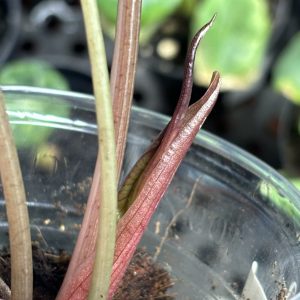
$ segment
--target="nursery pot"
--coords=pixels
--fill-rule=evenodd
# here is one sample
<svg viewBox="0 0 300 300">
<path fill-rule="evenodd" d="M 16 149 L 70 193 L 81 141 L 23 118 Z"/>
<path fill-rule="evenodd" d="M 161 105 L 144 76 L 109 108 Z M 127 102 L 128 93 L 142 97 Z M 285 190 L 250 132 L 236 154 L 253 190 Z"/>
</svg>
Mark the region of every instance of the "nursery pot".
<svg viewBox="0 0 300 300">
<path fill-rule="evenodd" d="M 197 136 L 192 146 L 178 170 L 166 194 L 158 207 L 140 244 L 169 272 L 174 284 L 168 292 L 177 299 L 240 299 L 250 270 L 254 262 L 258 268 L 255 276 L 256 284 L 253 289 L 259 285 L 266 295 L 267 299 L 274 299 L 284 291 L 287 295 L 294 296 L 300 289 L 300 253 L 299 240 L 300 218 L 300 198 L 298 192 L 282 177 L 267 165 L 236 147 L 202 130 Z M 61 248 L 71 253 L 81 221 L 95 163 L 97 150 L 96 127 L 93 98 L 86 95 L 34 88 L 22 87 L 2 87 L 5 93 L 8 111 L 18 147 L 28 200 L 33 239 L 43 247 Z M 123 177 L 153 139 L 167 123 L 167 118 L 149 111 L 133 108 L 123 171 Z M 2 248 L 8 245 L 5 203 L 1 199 L 1 234 L 0 239 Z"/>
</svg>

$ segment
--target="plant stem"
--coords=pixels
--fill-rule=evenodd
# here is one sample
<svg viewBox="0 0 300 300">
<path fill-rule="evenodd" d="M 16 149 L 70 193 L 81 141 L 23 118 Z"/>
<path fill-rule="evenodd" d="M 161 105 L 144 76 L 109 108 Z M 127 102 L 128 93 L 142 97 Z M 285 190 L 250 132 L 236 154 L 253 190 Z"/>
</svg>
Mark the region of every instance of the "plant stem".
<svg viewBox="0 0 300 300">
<path fill-rule="evenodd" d="M 117 173 L 119 177 L 121 171 L 126 142 L 133 93 L 134 87 L 134 80 L 136 69 L 139 39 L 140 19 L 142 0 L 120 0 L 118 4 L 118 14 L 115 44 L 111 76 L 111 93 L 113 101 L 113 110 L 114 114 L 117 161 Z"/>
<path fill-rule="evenodd" d="M 6 209 L 9 227 L 9 234 L 11 258 L 11 300 L 32 300 L 33 283 L 32 256 L 31 239 L 29 217 L 27 208 L 25 191 L 17 152 L 6 112 L 3 93 L 0 91 L 0 166 L 1 177 L 6 204 Z"/>
<path fill-rule="evenodd" d="M 96 250 L 96 254 L 91 285 L 89 293 L 89 299 L 106 299 L 108 292 L 113 261 L 114 253 L 116 230 L 117 204 L 117 187 L 116 164 L 116 155 L 112 106 L 110 94 L 106 57 L 97 4 L 95 0 L 81 0 L 85 24 L 87 40 L 91 65 L 94 90 L 96 101 L 96 111 L 98 127 L 98 137 L 99 147 L 98 154 L 100 158 L 101 169 L 100 184 L 100 195 L 97 195 L 100 199 L 98 228 Z"/>
</svg>

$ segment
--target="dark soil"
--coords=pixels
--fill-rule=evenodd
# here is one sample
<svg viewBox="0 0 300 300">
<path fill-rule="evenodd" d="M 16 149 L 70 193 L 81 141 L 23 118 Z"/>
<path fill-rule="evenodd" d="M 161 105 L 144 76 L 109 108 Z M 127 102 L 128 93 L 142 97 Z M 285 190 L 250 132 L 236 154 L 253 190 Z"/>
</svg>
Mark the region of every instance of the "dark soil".
<svg viewBox="0 0 300 300">
<path fill-rule="evenodd" d="M 130 300 L 134 299 L 138 300 L 147 299 L 151 300 L 156 299 L 171 300 L 176 299 L 167 293 L 168 288 L 172 286 L 174 282 L 170 277 L 167 271 L 157 264 L 153 262 L 151 256 L 144 250 L 139 249 L 135 254 L 124 277 L 121 285 L 114 296 L 113 300 Z M 51 249 L 46 250 L 42 249 L 37 245 L 33 245 L 34 279 L 34 283 L 33 300 L 53 300 L 57 294 L 70 260 L 70 256 L 62 251 L 58 252 Z M 10 286 L 10 255 L 8 249 L 2 249 L 0 257 L 0 276 L 7 285 Z"/>
<path fill-rule="evenodd" d="M 55 252 L 50 249 L 46 251 L 43 250 L 36 245 L 33 245 L 33 265 L 34 263 L 33 276 L 34 284 L 33 299 L 38 300 L 50 300 L 54 299 L 57 294 L 65 273 L 69 264 L 70 256 L 63 252 Z M 10 264 L 10 254 L 6 248 L 2 252 L 0 259 L 0 275 L 4 282 L 10 286 L 10 273 L 11 269 Z"/>
<path fill-rule="evenodd" d="M 171 279 L 169 273 L 165 270 L 159 265 L 152 261 L 152 257 L 143 249 L 139 249 L 135 254 L 126 272 L 122 282 L 113 299 L 114 300 L 126 300 L 139 299 L 137 300 L 147 299 L 152 300 L 157 299 L 170 300 L 175 299 L 175 297 L 167 293 L 168 289 L 174 284 L 174 280 Z"/>
</svg>

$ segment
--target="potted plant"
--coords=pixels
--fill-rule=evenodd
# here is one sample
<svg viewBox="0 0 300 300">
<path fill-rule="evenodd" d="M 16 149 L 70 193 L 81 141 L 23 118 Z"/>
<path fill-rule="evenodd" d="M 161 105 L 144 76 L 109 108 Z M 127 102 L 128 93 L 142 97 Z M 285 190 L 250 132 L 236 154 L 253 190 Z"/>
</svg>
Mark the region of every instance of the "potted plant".
<svg viewBox="0 0 300 300">
<path fill-rule="evenodd" d="M 195 144 L 183 176 L 179 176 L 179 188 L 175 188 L 174 196 L 178 197 L 179 202 L 172 201 L 176 213 L 167 220 L 160 212 L 155 221 L 156 230 L 148 236 L 160 239 L 154 258 L 164 255 L 164 247 L 169 248 L 169 259 L 180 263 L 177 253 L 183 250 L 183 266 L 189 266 L 187 273 L 181 268 L 186 278 L 198 278 L 193 276 L 200 266 L 208 266 L 201 270 L 210 275 L 204 281 L 206 289 L 195 291 L 198 282 L 192 284 L 192 295 L 209 297 L 216 289 L 216 294 L 235 298 L 240 291 L 253 261 L 261 259 L 265 254 L 258 255 L 259 251 L 273 251 L 250 233 L 252 229 L 250 225 L 253 220 L 260 230 L 266 229 L 265 236 L 280 238 L 269 261 L 259 261 L 267 265 L 263 269 L 262 278 L 266 278 L 264 287 L 269 296 L 278 294 L 278 284 L 274 284 L 272 276 L 267 276 L 271 266 L 278 261 L 275 277 L 281 279 L 284 275 L 288 288 L 293 288 L 293 283 L 299 281 L 293 264 L 297 251 L 285 261 L 280 260 L 281 256 L 290 253 L 295 240 L 298 215 L 297 193 L 280 177 L 265 166 L 236 149 L 207 135 L 201 142 Z M 112 163 L 101 170 L 100 181 L 99 176 L 100 161 L 98 158 L 89 201 L 78 241 L 65 282 L 57 299 L 85 299 L 89 292 L 89 297 L 97 299 L 106 297 L 108 289 L 110 298 L 116 289 L 139 240 L 174 173 L 216 98 L 219 85 L 219 75 L 214 74 L 211 84 L 203 99 L 188 108 L 188 102 L 191 91 L 192 79 L 192 64 L 198 42 L 211 25 L 211 21 L 201 29 L 192 44 L 187 60 L 186 74 L 181 97 L 173 118 L 165 129 L 148 149 L 129 174 L 119 194 L 120 207 L 112 281 L 109 289 L 110 268 L 112 263 L 114 235 L 111 231 L 101 232 L 100 238 L 96 238 L 97 224 L 102 224 L 101 231 L 115 226 L 117 214 L 101 197 L 101 204 L 96 203 L 100 184 L 106 187 L 115 182 L 118 176 L 104 173 L 117 167 Z M 78 133 L 95 133 L 95 122 L 88 122 L 83 118 L 56 118 L 51 115 L 44 119 L 35 113 L 24 114 L 12 114 L 16 119 L 21 118 L 31 125 L 36 125 L 38 119 L 45 126 L 45 119 L 50 127 L 56 127 L 67 131 L 71 129 L 75 132 L 75 141 Z M 151 113 L 147 116 L 142 110 L 135 113 L 143 119 L 134 123 L 146 128 L 141 137 L 147 135 L 153 139 L 164 120 Z M 124 22 L 132 29 L 127 31 L 127 27 L 119 26 L 129 34 L 137 34 L 136 16 L 139 12 L 140 2 L 134 2 L 131 10 L 120 2 L 120 21 L 127 17 L 132 22 Z M 96 44 L 95 33 L 90 35 L 90 30 L 96 30 L 99 35 L 97 12 L 94 1 L 83 2 L 91 26 L 87 25 L 88 29 L 88 40 L 92 43 L 92 47 L 100 47 L 102 42 Z M 90 115 L 92 103 L 88 101 L 84 102 L 75 95 L 61 93 L 62 107 L 70 103 L 73 110 L 81 112 L 85 117 Z M 94 71 L 94 79 L 107 93 L 99 93 L 95 85 L 96 98 L 108 94 L 107 73 L 102 69 L 106 62 L 96 62 L 92 60 Z M 135 64 L 135 56 L 124 49 L 117 57 L 118 64 L 114 67 L 124 70 L 123 61 L 127 71 Z M 122 87 L 112 91 L 121 93 L 122 97 L 131 100 L 132 90 L 126 88 L 133 83 L 122 86 L 122 76 L 113 83 Z M 112 117 L 109 111 L 110 102 L 106 98 L 107 110 L 100 120 L 97 111 L 100 132 L 104 125 L 104 117 L 112 126 Z M 191 233 L 200 232 L 203 224 L 209 225 L 203 236 L 203 245 L 195 245 L 196 238 Z M 107 156 L 102 146 L 106 140 L 102 138 L 99 150 L 104 160 L 113 155 L 115 149 L 108 148 Z M 90 286 L 94 256 L 100 262 L 98 272 Z M 150 134 L 145 122 L 149 116 L 156 122 L 154 133 Z M 196 217 L 196 222 L 184 221 L 190 213 L 203 212 L 203 218 Z M 102 197 L 108 196 L 108 203 L 116 193 L 116 187 L 111 191 L 102 192 Z M 235 258 L 243 269 L 240 274 L 236 268 L 229 272 Z M 255 249 L 248 255 L 240 254 L 231 247 L 242 249 Z M 118 133 L 123 141 L 117 153 L 124 153 L 124 129 Z M 104 235 L 108 236 L 98 250 L 95 242 L 99 243 Z M 103 49 L 91 49 L 91 57 L 95 57 L 93 50 L 102 51 L 98 59 L 103 58 Z M 275 225 L 265 228 L 264 223 L 274 219 Z M 190 232 L 188 239 L 192 242 L 187 242 L 180 232 Z M 56 92 L 44 91 L 48 97 L 58 96 Z M 8 88 L 5 93 L 14 95 L 19 93 Z M 226 210 L 221 203 L 228 199 L 229 206 Z M 276 201 L 273 195 L 277 193 L 284 198 Z M 229 149 L 222 153 L 219 143 Z M 222 277 L 222 270 L 225 266 L 227 276 Z M 228 285 L 235 282 L 235 289 L 231 290 Z M 31 96 L 38 96 L 41 91 L 36 90 Z M 93 138 L 92 147 L 87 149 L 95 149 L 96 142 Z M 98 219 L 98 205 L 103 214 Z M 189 279 L 183 292 L 188 290 L 190 285 Z M 188 183 L 185 187 L 182 178 L 186 177 Z M 251 215 L 244 209 L 250 205 Z M 293 272 L 286 273 L 287 264 Z M 248 241 L 242 244 L 244 233 Z M 193 246 L 199 246 L 195 256 Z M 220 218 L 221 212 L 225 213 L 226 218 Z M 104 247 L 109 247 L 102 258 Z M 119 73 L 113 69 L 112 77 Z M 282 228 L 289 221 L 288 229 Z M 177 241 L 184 241 L 176 248 Z M 286 209 L 281 209 L 283 201 Z M 154 243 L 149 243 L 149 248 L 153 247 Z M 200 172 L 196 171 L 203 164 Z M 268 181 L 268 174 L 273 175 Z M 109 181 L 105 186 L 104 179 Z M 257 247 L 256 240 L 261 247 Z M 123 126 L 127 127 L 127 121 Z M 263 170 L 267 170 L 267 176 Z"/>
</svg>

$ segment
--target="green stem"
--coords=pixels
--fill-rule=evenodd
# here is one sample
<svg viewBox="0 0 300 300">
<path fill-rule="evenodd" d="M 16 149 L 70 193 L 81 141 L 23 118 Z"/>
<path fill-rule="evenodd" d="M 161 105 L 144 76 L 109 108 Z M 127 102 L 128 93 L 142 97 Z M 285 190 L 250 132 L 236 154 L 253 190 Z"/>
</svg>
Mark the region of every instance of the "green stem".
<svg viewBox="0 0 300 300">
<path fill-rule="evenodd" d="M 82 7 L 85 24 L 87 40 L 91 65 L 94 90 L 96 101 L 96 109 L 98 128 L 98 135 L 100 162 L 101 166 L 100 191 L 100 200 L 96 253 L 91 285 L 89 295 L 90 300 L 106 299 L 107 297 L 113 261 L 114 253 L 116 230 L 117 204 L 116 155 L 113 117 L 107 66 L 104 44 L 101 28 L 98 8 L 95 0 L 82 0 Z"/>
<path fill-rule="evenodd" d="M 1 177 L 6 204 L 6 209 L 9 227 L 9 232 L 11 259 L 11 300 L 32 300 L 33 281 L 32 260 L 32 254 L 30 228 L 29 217 L 27 208 L 25 191 L 17 152 L 6 112 L 3 93 L 0 91 L 0 166 Z"/>
</svg>

